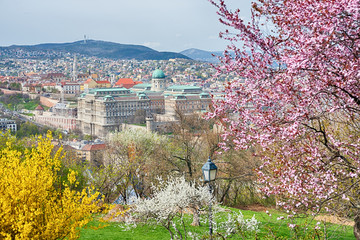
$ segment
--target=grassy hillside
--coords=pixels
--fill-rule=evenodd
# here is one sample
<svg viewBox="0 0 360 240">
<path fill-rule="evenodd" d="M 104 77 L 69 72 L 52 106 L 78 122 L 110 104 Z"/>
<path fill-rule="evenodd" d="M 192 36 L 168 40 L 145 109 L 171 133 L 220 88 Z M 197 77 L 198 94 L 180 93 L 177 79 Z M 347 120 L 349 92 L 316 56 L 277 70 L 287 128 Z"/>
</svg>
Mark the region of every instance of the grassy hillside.
<svg viewBox="0 0 360 240">
<path fill-rule="evenodd" d="M 290 220 L 287 219 L 287 215 L 271 209 L 269 213 L 249 211 L 241 210 L 242 214 L 244 215 L 244 219 L 250 219 L 255 215 L 256 219 L 261 222 L 259 226 L 260 230 L 257 234 L 258 239 L 324 239 L 325 233 L 326 231 L 326 239 L 341 240 L 353 240 L 354 238 L 351 226 L 346 226 L 327 223 L 322 222 L 322 223 L 318 225 L 321 229 L 314 230 L 317 222 L 309 217 Z M 170 235 L 164 227 L 148 224 L 138 224 L 137 227 L 130 230 L 125 230 L 125 225 L 122 223 L 113 223 L 103 222 L 98 220 L 93 221 L 81 230 L 81 235 L 80 239 L 95 240 L 101 239 L 105 240 L 116 239 L 127 239 L 132 240 L 145 239 L 170 239 Z M 200 237 L 205 237 L 199 239 L 206 239 L 208 236 L 208 224 L 203 224 L 202 226 L 198 227 L 189 226 L 192 220 L 192 217 L 188 215 L 185 220 L 188 224 L 188 231 L 196 234 Z M 244 236 L 236 235 L 230 238 L 233 239 L 255 239 L 255 235 L 250 235 Z M 228 212 L 223 212 L 219 214 L 217 220 L 226 221 Z M 288 224 L 297 224 L 294 229 L 290 228 Z M 240 210 L 234 209 L 231 210 L 238 212 Z M 206 214 L 204 217 L 207 218 Z"/>
</svg>

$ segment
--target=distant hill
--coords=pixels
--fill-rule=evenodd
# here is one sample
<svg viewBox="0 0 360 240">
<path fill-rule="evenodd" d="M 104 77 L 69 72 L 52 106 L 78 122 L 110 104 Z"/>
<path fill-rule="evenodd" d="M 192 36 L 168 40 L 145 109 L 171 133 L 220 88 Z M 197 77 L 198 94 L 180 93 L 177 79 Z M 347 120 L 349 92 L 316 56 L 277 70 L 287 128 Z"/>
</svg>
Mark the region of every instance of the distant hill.
<svg viewBox="0 0 360 240">
<path fill-rule="evenodd" d="M 222 56 L 223 52 L 219 51 L 206 51 L 198 49 L 192 48 L 190 49 L 188 49 L 181 52 L 180 53 L 194 60 L 203 61 L 213 63 L 217 63 L 219 62 L 216 56 Z M 214 54 L 215 56 L 211 55 Z"/>
<path fill-rule="evenodd" d="M 167 60 L 173 58 L 181 58 L 188 59 L 190 58 L 180 53 L 170 52 L 160 52 L 150 48 L 140 45 L 121 44 L 117 43 L 95 40 L 87 40 L 85 44 L 84 41 L 78 41 L 70 43 L 50 43 L 34 45 L 14 45 L 7 47 L 0 47 L 0 51 L 7 51 L 7 53 L 12 50 L 30 52 L 36 55 L 41 55 L 41 51 L 46 52 L 75 53 L 84 55 L 89 56 L 93 56 L 103 58 L 118 59 L 122 59 L 126 60 L 130 59 L 143 60 Z"/>
</svg>

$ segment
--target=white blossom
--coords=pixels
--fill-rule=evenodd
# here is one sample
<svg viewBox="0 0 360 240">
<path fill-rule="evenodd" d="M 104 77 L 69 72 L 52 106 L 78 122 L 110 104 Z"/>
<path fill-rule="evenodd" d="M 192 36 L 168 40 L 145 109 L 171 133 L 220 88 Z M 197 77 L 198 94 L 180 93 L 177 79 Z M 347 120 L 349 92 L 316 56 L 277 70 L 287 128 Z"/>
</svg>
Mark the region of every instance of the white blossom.
<svg viewBox="0 0 360 240">
<path fill-rule="evenodd" d="M 211 195 L 207 186 L 198 186 L 193 182 L 187 182 L 184 177 L 179 177 L 177 178 L 173 177 L 165 182 L 159 179 L 159 187 L 153 187 L 153 194 L 152 198 L 146 199 L 137 199 L 134 207 L 134 211 L 137 216 L 145 220 L 153 220 L 165 227 L 170 233 L 172 238 L 182 234 L 187 235 L 187 232 L 181 233 L 179 229 L 184 229 L 184 226 L 178 227 L 173 219 L 177 216 L 182 218 L 185 209 L 190 208 L 200 208 L 204 205 L 206 205 L 210 202 L 215 202 Z M 182 220 L 180 224 L 183 224 Z"/>
</svg>

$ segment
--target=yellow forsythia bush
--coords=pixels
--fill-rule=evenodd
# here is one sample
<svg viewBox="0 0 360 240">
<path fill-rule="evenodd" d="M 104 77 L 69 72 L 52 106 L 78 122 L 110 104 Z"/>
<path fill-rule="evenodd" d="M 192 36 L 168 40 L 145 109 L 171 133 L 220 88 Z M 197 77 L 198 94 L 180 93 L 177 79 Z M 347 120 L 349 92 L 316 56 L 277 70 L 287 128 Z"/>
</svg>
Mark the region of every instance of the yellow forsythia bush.
<svg viewBox="0 0 360 240">
<path fill-rule="evenodd" d="M 57 174 L 61 165 L 60 153 L 61 149 L 54 155 L 52 153 L 51 137 L 50 134 L 45 138 L 39 137 L 37 146 L 22 153 L 15 149 L 11 143 L 7 143 L 7 147 L 0 151 L 0 239 L 75 239 L 79 237 L 79 228 L 83 226 L 92 219 L 92 214 L 99 210 L 99 194 L 94 192 L 93 189 L 87 188 L 80 192 L 72 189 L 77 185 L 75 172 L 71 171 L 68 176 L 68 180 L 69 184 L 59 184 L 59 177 Z"/>
</svg>

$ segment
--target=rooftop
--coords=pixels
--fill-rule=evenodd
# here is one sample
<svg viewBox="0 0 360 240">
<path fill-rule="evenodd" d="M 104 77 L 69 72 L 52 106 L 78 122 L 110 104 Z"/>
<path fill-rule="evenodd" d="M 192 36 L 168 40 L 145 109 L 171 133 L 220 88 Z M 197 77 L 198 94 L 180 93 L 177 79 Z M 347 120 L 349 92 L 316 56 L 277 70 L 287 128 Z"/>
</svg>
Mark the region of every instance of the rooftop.
<svg viewBox="0 0 360 240">
<path fill-rule="evenodd" d="M 182 91 L 189 90 L 187 91 L 191 90 L 202 91 L 202 88 L 200 87 L 189 85 L 175 85 L 168 87 L 168 89 L 166 90 L 173 91 Z"/>
<path fill-rule="evenodd" d="M 106 148 L 106 144 L 95 144 L 93 145 L 87 144 L 81 149 L 84 151 L 91 151 L 104 150 Z"/>
<path fill-rule="evenodd" d="M 110 82 L 106 80 L 104 81 L 96 81 L 97 84 L 110 84 Z"/>
<path fill-rule="evenodd" d="M 120 88 L 102 88 L 90 89 L 89 92 L 90 94 L 94 94 L 98 92 L 114 92 L 128 90 L 128 89 L 122 87 Z"/>
<path fill-rule="evenodd" d="M 144 89 L 151 88 L 151 84 L 143 83 L 139 84 L 136 85 L 132 87 L 134 88 L 139 89 Z"/>
<path fill-rule="evenodd" d="M 115 85 L 128 84 L 134 84 L 134 80 L 133 82 L 132 78 L 122 78 L 118 79 L 118 80 L 115 84 Z"/>
<path fill-rule="evenodd" d="M 37 110 L 44 110 L 44 108 L 40 105 L 39 105 L 34 109 Z"/>
<path fill-rule="evenodd" d="M 157 69 L 153 72 L 152 77 L 153 78 L 165 78 L 165 75 L 163 71 L 159 69 Z"/>
</svg>

